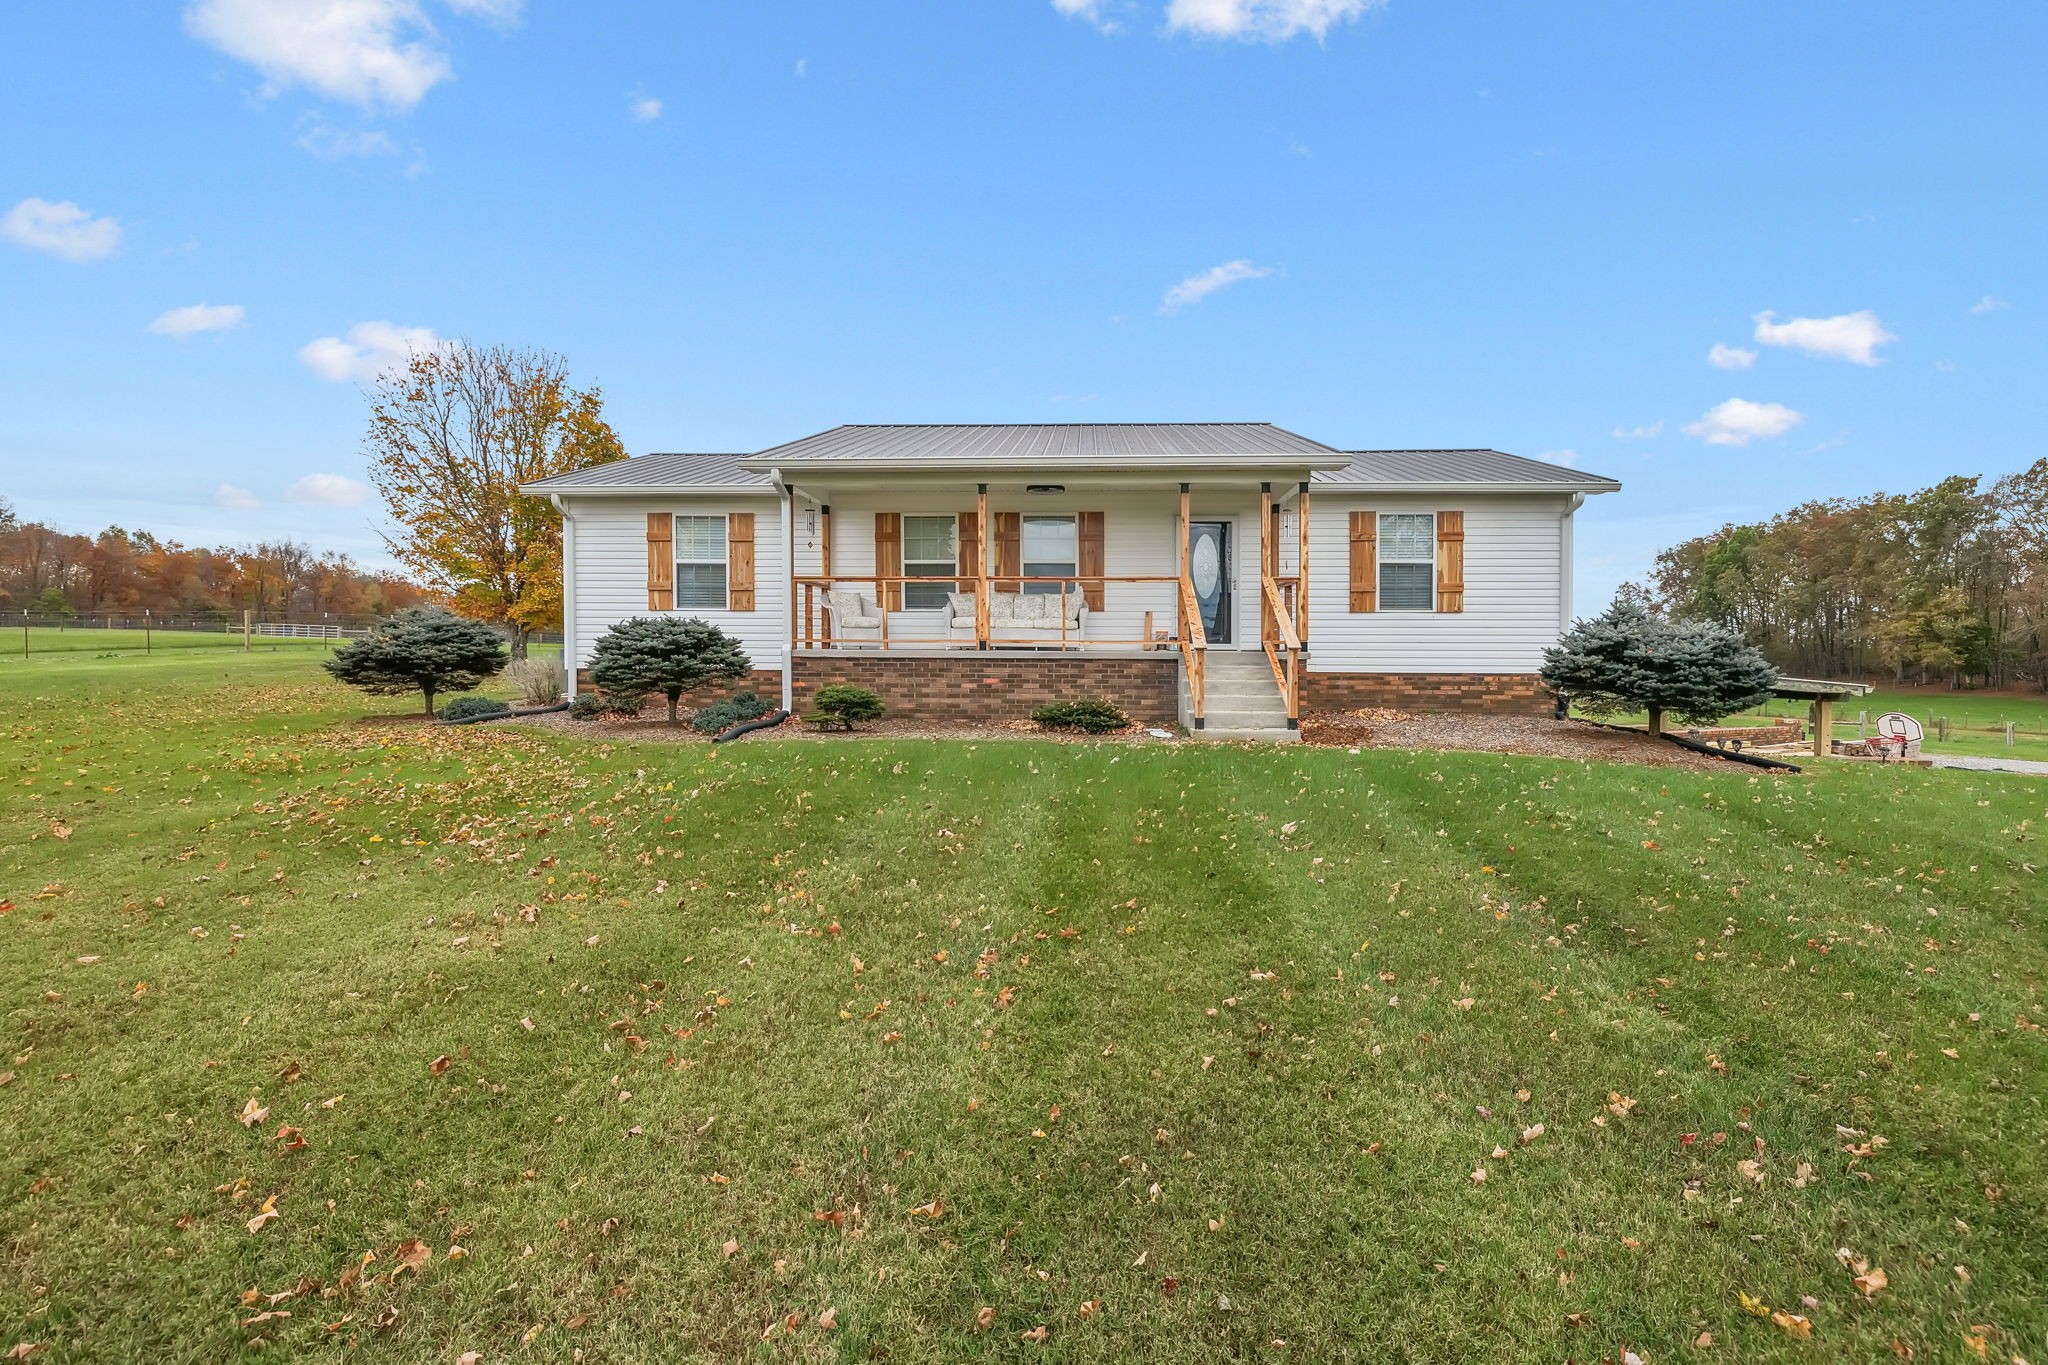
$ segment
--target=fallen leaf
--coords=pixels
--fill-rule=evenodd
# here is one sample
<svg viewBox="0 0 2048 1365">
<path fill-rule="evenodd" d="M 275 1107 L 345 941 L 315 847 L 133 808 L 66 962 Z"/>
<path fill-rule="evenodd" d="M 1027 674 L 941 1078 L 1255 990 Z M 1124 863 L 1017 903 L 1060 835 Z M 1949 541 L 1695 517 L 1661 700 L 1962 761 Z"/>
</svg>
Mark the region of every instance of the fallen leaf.
<svg viewBox="0 0 2048 1365">
<path fill-rule="evenodd" d="M 1852 1283 L 1866 1298 L 1871 1297 L 1888 1287 L 1888 1276 L 1882 1267 L 1874 1267 L 1866 1273 L 1853 1277 Z"/>
<path fill-rule="evenodd" d="M 398 1245 L 392 1253 L 396 1264 L 391 1273 L 394 1281 L 399 1274 L 409 1270 L 418 1278 L 430 1261 L 433 1253 L 431 1248 L 419 1238 L 412 1238 Z"/>
<path fill-rule="evenodd" d="M 430 1061 L 428 1068 L 431 1074 L 437 1077 L 446 1073 L 452 1065 L 452 1058 L 444 1054 Z"/>
<path fill-rule="evenodd" d="M 1770 1321 L 1782 1331 L 1797 1339 L 1809 1339 L 1812 1334 L 1812 1324 L 1806 1316 L 1774 1310 L 1770 1315 Z"/>
<path fill-rule="evenodd" d="M 1049 1334 L 1046 1326 L 1042 1324 L 1030 1330 L 1020 1334 L 1020 1339 L 1026 1341 L 1034 1343 L 1042 1343 L 1047 1340 Z"/>
<path fill-rule="evenodd" d="M 265 1199 L 257 1214 L 247 1221 L 247 1230 L 253 1234 L 259 1232 L 271 1222 L 281 1216 L 276 1207 L 278 1196 L 272 1195 Z"/>
<path fill-rule="evenodd" d="M 936 1198 L 926 1203 L 912 1208 L 909 1212 L 913 1215 L 922 1216 L 934 1219 L 942 1217 L 945 1212 L 945 1207 L 942 1199 Z"/>
<path fill-rule="evenodd" d="M 1522 1130 L 1518 1136 L 1518 1145 L 1526 1146 L 1543 1136 L 1546 1130 L 1544 1125 L 1539 1122 Z"/>
<path fill-rule="evenodd" d="M 578 1330 L 585 1326 L 591 1319 L 592 1315 L 586 1312 L 574 1315 L 563 1324 L 565 1330 Z"/>
<path fill-rule="evenodd" d="M 1481 1167 L 1472 1171 L 1469 1178 L 1476 1185 L 1484 1185 L 1488 1179 L 1488 1173 L 1485 1168 Z"/>
<path fill-rule="evenodd" d="M 984 1306 L 978 1309 L 975 1317 L 974 1328 L 975 1332 L 983 1332 L 989 1330 L 993 1325 L 996 1314 L 994 1308 L 989 1306 Z"/>
<path fill-rule="evenodd" d="M 722 1244 L 721 1250 L 724 1256 L 728 1258 L 738 1253 L 741 1249 L 740 1243 L 735 1239 L 729 1239 Z"/>
<path fill-rule="evenodd" d="M 1092 1319 L 1100 1312 L 1100 1302 L 1096 1300 L 1088 1300 L 1079 1305 L 1077 1314 L 1084 1319 Z"/>
<path fill-rule="evenodd" d="M 246 1128 L 252 1127 L 264 1120 L 270 1112 L 269 1108 L 261 1104 L 255 1097 L 251 1097 L 245 1103 L 239 1115 L 239 1122 Z"/>
<path fill-rule="evenodd" d="M 834 1330 L 837 1325 L 837 1312 L 836 1307 L 827 1307 L 820 1315 L 817 1321 L 818 1328 L 827 1331 Z"/>
<path fill-rule="evenodd" d="M 1752 1316 L 1762 1319 L 1769 1318 L 1772 1312 L 1768 1305 L 1745 1292 L 1738 1290 L 1738 1299 L 1739 1305 L 1744 1312 Z"/>
<path fill-rule="evenodd" d="M 1759 1187 L 1765 1183 L 1766 1177 L 1765 1173 L 1757 1161 L 1745 1158 L 1737 1162 L 1737 1169 L 1744 1179 Z"/>
</svg>

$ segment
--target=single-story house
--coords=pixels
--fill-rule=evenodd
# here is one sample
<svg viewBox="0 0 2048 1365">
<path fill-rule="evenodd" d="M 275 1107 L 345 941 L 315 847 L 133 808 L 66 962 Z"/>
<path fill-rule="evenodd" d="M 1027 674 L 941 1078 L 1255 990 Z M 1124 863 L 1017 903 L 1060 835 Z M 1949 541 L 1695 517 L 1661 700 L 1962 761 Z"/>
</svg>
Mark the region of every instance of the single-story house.
<svg viewBox="0 0 2048 1365">
<path fill-rule="evenodd" d="M 573 678 L 606 628 L 633 615 L 700 616 L 741 641 L 755 664 L 754 689 L 797 710 L 818 686 L 847 681 L 874 688 L 897 714 L 990 719 L 1022 716 L 1046 700 L 1105 695 L 1137 718 L 1223 737 L 1291 738 L 1303 710 L 1389 705 L 1415 709 L 1537 711 L 1549 704 L 1536 676 L 1543 651 L 1570 621 L 1573 514 L 1588 495 L 1618 490 L 1617 481 L 1491 450 L 1341 451 L 1266 423 L 847 425 L 750 454 L 651 454 L 533 482 L 524 491 L 551 499 L 564 515 L 565 649 Z"/>
</svg>

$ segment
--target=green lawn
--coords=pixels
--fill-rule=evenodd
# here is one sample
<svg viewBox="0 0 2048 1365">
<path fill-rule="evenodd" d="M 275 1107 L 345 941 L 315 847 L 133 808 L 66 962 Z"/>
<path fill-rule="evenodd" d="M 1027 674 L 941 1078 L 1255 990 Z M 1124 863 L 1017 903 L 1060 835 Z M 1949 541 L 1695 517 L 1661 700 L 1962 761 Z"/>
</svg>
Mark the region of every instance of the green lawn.
<svg viewBox="0 0 2048 1365">
<path fill-rule="evenodd" d="M 0 670 L 0 998 L 12 1049 L 0 1062 L 0 1347 L 41 1342 L 40 1360 L 221 1361 L 262 1341 L 270 1358 L 569 1361 L 1336 1360 L 1839 1360 L 2048 1358 L 2048 951 L 2040 837 L 2048 780 L 1833 764 L 1796 778 L 1432 753 L 884 741 L 617 746 L 500 727 L 356 726 L 365 704 L 283 652 L 43 662 Z M 1740 1293 L 1808 1320 L 1808 1340 L 1741 1310 Z M 1884 1269 L 1889 1286 L 1865 1298 L 1837 1248 Z"/>
</svg>

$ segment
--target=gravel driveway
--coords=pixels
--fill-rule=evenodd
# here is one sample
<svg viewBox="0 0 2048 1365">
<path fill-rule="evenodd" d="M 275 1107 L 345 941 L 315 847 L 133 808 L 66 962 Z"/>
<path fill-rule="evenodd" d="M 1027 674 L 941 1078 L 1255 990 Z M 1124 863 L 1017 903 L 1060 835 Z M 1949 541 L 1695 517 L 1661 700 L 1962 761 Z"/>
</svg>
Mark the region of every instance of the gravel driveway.
<svg viewBox="0 0 2048 1365">
<path fill-rule="evenodd" d="M 2048 762 L 2031 760 L 1931 754 L 1926 756 L 1933 767 L 1985 771 L 1997 771 L 2036 776 L 2048 776 Z"/>
</svg>

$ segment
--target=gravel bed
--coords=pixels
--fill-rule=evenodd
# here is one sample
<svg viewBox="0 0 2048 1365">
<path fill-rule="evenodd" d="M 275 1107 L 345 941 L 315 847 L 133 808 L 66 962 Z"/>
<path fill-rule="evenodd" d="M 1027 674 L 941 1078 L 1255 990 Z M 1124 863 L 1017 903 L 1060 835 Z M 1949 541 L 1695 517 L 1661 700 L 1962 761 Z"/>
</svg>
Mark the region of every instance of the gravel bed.
<svg viewBox="0 0 2048 1365">
<path fill-rule="evenodd" d="M 1303 716 L 1303 742 L 1326 747 L 1466 750 L 1722 771 L 1737 771 L 1743 766 L 1682 748 L 1644 734 L 1605 729 L 1578 721 L 1539 717 L 1480 715 L 1415 716 L 1393 711 L 1374 710 L 1358 712 L 1317 712 Z"/>
</svg>

